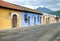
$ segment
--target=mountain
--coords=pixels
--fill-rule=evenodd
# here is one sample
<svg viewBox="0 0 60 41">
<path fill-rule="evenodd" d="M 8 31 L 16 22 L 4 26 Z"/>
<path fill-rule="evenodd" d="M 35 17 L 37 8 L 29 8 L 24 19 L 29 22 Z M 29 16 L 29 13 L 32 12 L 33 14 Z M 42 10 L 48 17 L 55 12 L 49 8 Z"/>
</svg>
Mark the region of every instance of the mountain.
<svg viewBox="0 0 60 41">
<path fill-rule="evenodd" d="M 37 10 L 44 13 L 52 13 L 53 11 L 49 9 L 44 7 L 42 8 L 43 7 L 38 7 Z"/>
<path fill-rule="evenodd" d="M 59 16 L 60 16 L 60 10 L 56 11 L 49 14 L 53 14 Z"/>
</svg>

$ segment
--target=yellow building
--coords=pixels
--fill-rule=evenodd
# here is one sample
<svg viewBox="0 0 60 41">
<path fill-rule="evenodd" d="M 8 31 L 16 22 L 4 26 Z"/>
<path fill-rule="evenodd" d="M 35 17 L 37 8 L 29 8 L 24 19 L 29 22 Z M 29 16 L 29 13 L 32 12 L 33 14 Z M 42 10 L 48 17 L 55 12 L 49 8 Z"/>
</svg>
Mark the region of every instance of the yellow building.
<svg viewBox="0 0 60 41">
<path fill-rule="evenodd" d="M 22 20 L 23 22 L 22 17 L 22 12 L 29 12 L 34 13 L 41 14 L 41 13 L 33 9 L 31 9 L 23 7 L 13 4 L 3 1 L 0 1 L 0 30 L 4 30 L 9 29 L 16 27 L 19 28 L 17 27 L 22 27 Z"/>
<path fill-rule="evenodd" d="M 18 26 L 21 26 L 22 24 L 21 22 L 23 21 L 21 20 L 22 18 L 21 17 L 18 17 L 18 20 L 17 21 L 18 21 L 17 24 L 13 24 L 12 22 L 14 22 L 15 19 L 14 18 L 15 15 L 14 14 L 16 14 L 17 16 L 21 16 L 21 12 L 20 11 L 17 11 L 18 9 L 17 10 L 12 9 L 13 7 L 11 8 L 8 6 L 10 4 L 10 7 L 11 5 L 13 6 L 12 4 L 8 3 L 8 5 L 7 5 L 7 2 L 4 2 L 4 1 L 0 1 L 0 30 L 11 29 L 11 28 L 13 25 L 18 25 Z M 6 7 L 5 7 L 6 6 Z M 14 20 L 13 20 L 14 19 Z M 13 24 L 13 25 L 12 24 Z"/>
</svg>

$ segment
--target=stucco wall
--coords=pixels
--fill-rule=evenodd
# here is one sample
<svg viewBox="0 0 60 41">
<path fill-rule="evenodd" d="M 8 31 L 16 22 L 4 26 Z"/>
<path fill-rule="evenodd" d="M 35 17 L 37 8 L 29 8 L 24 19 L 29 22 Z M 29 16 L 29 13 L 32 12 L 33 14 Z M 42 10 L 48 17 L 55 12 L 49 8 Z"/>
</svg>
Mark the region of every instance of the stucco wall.
<svg viewBox="0 0 60 41">
<path fill-rule="evenodd" d="M 42 24 L 46 24 L 47 21 L 46 18 L 49 18 L 49 23 L 47 24 L 52 23 L 56 23 L 55 16 L 43 15 L 42 18 Z"/>
<path fill-rule="evenodd" d="M 41 21 L 42 17 L 42 15 L 38 14 L 40 15 L 33 13 L 26 12 L 22 12 L 14 10 L 13 10 L 2 8 L 0 8 L 0 30 L 12 29 L 12 14 L 15 13 L 18 15 L 17 18 L 18 16 L 17 21 L 17 27 L 16 28 L 24 26 L 29 26 L 27 21 L 27 23 L 25 23 L 24 19 L 24 15 L 27 14 L 27 19 L 28 17 L 29 15 L 30 17 L 30 26 L 31 26 L 35 25 L 34 22 L 34 17 L 36 17 L 36 25 L 39 25 L 42 23 L 42 19 Z M 38 18 L 39 15 L 39 22 L 38 21 L 37 17 Z M 40 18 L 41 17 L 41 19 Z"/>
<path fill-rule="evenodd" d="M 22 26 L 30 26 L 34 25 L 34 17 L 36 17 L 36 25 L 40 25 L 42 20 L 41 21 L 40 16 L 42 19 L 42 15 L 40 15 L 32 13 L 26 12 L 22 12 Z M 29 15 L 30 17 L 30 25 L 28 25 L 28 22 L 26 23 L 25 24 L 24 15 L 27 14 L 27 19 Z M 38 18 L 39 15 L 39 23 L 38 21 L 37 17 Z"/>
<path fill-rule="evenodd" d="M 18 26 L 22 26 L 22 20 L 21 16 L 22 16 L 20 11 L 11 10 L 2 8 L 0 8 L 0 30 L 11 29 L 12 27 L 12 20 L 11 16 L 12 12 L 16 12 L 19 16 L 18 21 L 17 19 Z"/>
</svg>

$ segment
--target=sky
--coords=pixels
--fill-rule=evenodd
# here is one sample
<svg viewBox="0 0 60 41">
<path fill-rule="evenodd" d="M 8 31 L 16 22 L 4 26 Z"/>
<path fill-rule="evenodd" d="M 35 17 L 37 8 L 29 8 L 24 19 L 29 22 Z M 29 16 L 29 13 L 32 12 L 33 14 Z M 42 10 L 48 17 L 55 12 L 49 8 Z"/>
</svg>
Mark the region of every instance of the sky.
<svg viewBox="0 0 60 41">
<path fill-rule="evenodd" d="M 56 11 L 60 10 L 60 0 L 3 0 L 14 4 L 15 4 L 26 7 L 30 8 L 35 9 L 39 7 L 43 7 L 41 8 L 45 7 L 51 10 Z"/>
</svg>

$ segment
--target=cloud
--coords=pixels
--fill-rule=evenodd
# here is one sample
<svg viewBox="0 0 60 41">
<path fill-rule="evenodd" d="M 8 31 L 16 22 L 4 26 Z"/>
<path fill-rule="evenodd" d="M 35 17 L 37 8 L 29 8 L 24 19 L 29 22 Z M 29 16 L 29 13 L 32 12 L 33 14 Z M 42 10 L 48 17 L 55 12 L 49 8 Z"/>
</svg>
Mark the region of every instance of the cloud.
<svg viewBox="0 0 60 41">
<path fill-rule="evenodd" d="M 60 3 L 57 3 L 57 5 L 60 5 Z"/>
<path fill-rule="evenodd" d="M 42 7 L 40 6 L 46 7 L 50 9 L 55 11 L 56 10 L 60 10 L 60 0 L 3 0 L 5 1 L 13 3 L 19 5 L 31 8 L 35 9 L 34 8 L 36 9 L 38 7 Z"/>
<path fill-rule="evenodd" d="M 54 11 L 60 10 L 60 3 L 57 3 L 53 5 L 47 5 L 46 7 Z"/>
<path fill-rule="evenodd" d="M 3 1 L 13 2 L 16 0 L 5 0 Z"/>
</svg>

